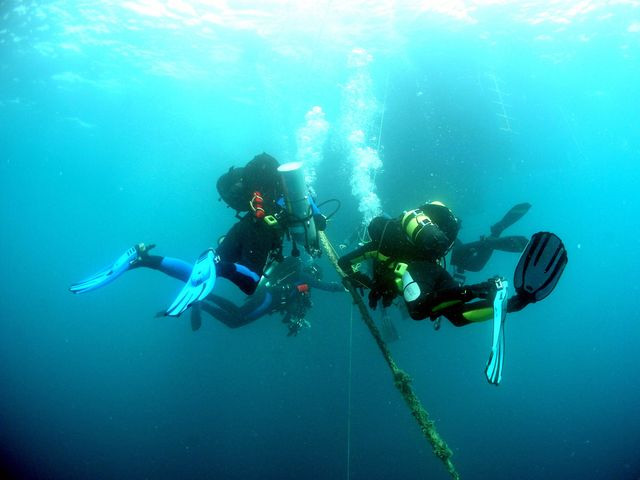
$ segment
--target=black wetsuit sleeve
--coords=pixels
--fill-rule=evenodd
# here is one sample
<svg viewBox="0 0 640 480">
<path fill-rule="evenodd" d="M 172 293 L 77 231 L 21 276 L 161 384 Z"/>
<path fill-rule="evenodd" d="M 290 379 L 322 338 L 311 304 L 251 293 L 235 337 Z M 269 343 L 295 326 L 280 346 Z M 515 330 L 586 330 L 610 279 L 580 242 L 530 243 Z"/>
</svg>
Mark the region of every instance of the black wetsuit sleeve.
<svg viewBox="0 0 640 480">
<path fill-rule="evenodd" d="M 343 256 L 338 260 L 338 264 L 345 274 L 348 275 L 355 273 L 353 265 L 362 261 L 366 259 L 366 253 L 372 252 L 376 250 L 376 246 L 371 242 L 369 242 L 361 246 L 355 250 Z"/>
</svg>

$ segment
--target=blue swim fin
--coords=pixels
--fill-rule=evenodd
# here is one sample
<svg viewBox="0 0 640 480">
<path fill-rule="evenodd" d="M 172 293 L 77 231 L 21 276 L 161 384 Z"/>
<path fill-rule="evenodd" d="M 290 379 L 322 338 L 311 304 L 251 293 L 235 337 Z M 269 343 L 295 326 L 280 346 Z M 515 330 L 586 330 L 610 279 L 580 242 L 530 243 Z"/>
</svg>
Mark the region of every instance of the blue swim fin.
<svg viewBox="0 0 640 480">
<path fill-rule="evenodd" d="M 84 280 L 70 286 L 69 290 L 74 294 L 84 293 L 101 287 L 113 281 L 126 271 L 138 261 L 143 253 L 154 247 L 154 244 L 147 247 L 143 244 L 137 244 L 124 252 L 112 265 Z"/>
<path fill-rule="evenodd" d="M 500 382 L 504 358 L 504 349 L 505 345 L 504 332 L 504 327 L 507 311 L 507 292 L 508 282 L 504 280 L 495 282 L 497 289 L 493 304 L 494 317 L 493 322 L 493 342 L 490 354 L 485 370 L 485 374 L 489 383 L 493 384 L 497 386 Z"/>
<path fill-rule="evenodd" d="M 215 285 L 216 276 L 215 255 L 213 249 L 208 249 L 202 253 L 196 262 L 189 278 L 187 282 L 177 297 L 165 313 L 165 315 L 172 316 L 178 316 L 195 303 L 205 298 L 213 289 Z"/>
</svg>

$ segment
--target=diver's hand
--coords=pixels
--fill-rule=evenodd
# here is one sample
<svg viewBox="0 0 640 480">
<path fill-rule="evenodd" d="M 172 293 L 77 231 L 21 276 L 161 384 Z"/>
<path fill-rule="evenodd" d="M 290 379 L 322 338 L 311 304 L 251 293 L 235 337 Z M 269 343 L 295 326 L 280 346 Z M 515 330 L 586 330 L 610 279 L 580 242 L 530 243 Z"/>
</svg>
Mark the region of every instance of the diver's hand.
<svg viewBox="0 0 640 480">
<path fill-rule="evenodd" d="M 376 309 L 379 300 L 382 300 L 383 309 L 390 306 L 396 296 L 396 290 L 385 284 L 380 282 L 375 282 L 372 286 L 368 296 L 369 302 L 369 307 L 374 310 Z"/>
<path fill-rule="evenodd" d="M 375 310 L 377 306 L 378 300 L 382 297 L 381 293 L 377 290 L 371 290 L 369 293 L 368 297 L 368 301 L 369 307 L 373 310 Z"/>
</svg>

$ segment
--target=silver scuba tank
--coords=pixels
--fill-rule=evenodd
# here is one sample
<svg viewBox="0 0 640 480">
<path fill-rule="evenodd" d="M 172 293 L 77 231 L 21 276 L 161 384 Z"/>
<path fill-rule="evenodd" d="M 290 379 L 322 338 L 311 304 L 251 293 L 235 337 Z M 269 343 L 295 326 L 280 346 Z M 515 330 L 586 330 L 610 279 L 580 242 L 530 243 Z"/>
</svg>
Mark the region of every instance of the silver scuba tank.
<svg viewBox="0 0 640 480">
<path fill-rule="evenodd" d="M 315 223 L 309 197 L 309 193 L 304 180 L 304 170 L 302 162 L 289 162 L 278 167 L 282 181 L 285 198 L 285 204 L 287 212 L 289 216 L 287 224 L 292 240 L 296 243 L 304 246 L 308 253 L 314 256 L 320 255 L 319 242 Z"/>
</svg>

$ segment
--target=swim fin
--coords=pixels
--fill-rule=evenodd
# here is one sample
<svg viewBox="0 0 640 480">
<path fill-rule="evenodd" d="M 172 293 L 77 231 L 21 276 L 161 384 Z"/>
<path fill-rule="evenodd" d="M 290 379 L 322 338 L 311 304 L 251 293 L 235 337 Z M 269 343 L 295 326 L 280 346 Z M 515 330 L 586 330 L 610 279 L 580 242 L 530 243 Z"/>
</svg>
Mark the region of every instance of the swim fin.
<svg viewBox="0 0 640 480">
<path fill-rule="evenodd" d="M 155 245 L 146 246 L 142 243 L 133 246 L 125 251 L 112 265 L 82 281 L 71 285 L 68 289 L 73 293 L 78 294 L 87 292 L 101 287 L 113 281 L 126 271 L 142 258 L 143 254 L 155 246 Z"/>
<path fill-rule="evenodd" d="M 213 249 L 208 249 L 202 253 L 196 262 L 189 278 L 187 282 L 174 301 L 164 314 L 170 316 L 178 316 L 196 302 L 200 301 L 206 297 L 213 289 L 215 285 L 216 275 L 215 255 Z"/>
<path fill-rule="evenodd" d="M 503 231 L 525 215 L 531 207 L 531 204 L 525 202 L 520 204 L 516 205 L 509 210 L 500 221 L 495 224 L 491 226 L 491 235 L 496 237 L 500 236 Z"/>
<path fill-rule="evenodd" d="M 490 354 L 485 370 L 485 374 L 489 383 L 498 386 L 501 380 L 501 374 L 503 366 L 505 341 L 504 336 L 504 327 L 507 311 L 507 292 L 508 282 L 503 280 L 498 280 L 496 283 L 497 289 L 493 304 L 494 317 L 493 326 L 493 342 Z"/>
<path fill-rule="evenodd" d="M 561 239 L 553 233 L 547 232 L 538 232 L 532 236 L 519 261 L 514 274 L 514 286 L 519 300 L 525 304 L 537 302 L 547 297 L 554 289 L 561 276 L 568 261 L 567 252 Z"/>
</svg>

